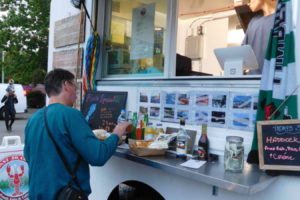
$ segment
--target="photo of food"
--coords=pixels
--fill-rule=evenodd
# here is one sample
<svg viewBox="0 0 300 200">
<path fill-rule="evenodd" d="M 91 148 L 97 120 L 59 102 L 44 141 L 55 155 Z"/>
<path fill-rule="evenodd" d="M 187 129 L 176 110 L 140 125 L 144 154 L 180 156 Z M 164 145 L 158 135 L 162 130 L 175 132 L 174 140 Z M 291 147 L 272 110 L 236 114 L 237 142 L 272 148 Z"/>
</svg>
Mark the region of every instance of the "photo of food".
<svg viewBox="0 0 300 200">
<path fill-rule="evenodd" d="M 189 95 L 187 94 L 179 94 L 178 97 L 178 105 L 189 105 Z"/>
<path fill-rule="evenodd" d="M 248 113 L 233 113 L 232 125 L 234 126 L 241 127 L 248 127 L 249 125 L 250 117 Z"/>
<path fill-rule="evenodd" d="M 252 125 L 255 126 L 256 120 L 256 113 L 254 114 L 252 114 Z"/>
<path fill-rule="evenodd" d="M 196 105 L 199 106 L 208 106 L 209 104 L 209 95 L 207 94 L 196 94 Z"/>
<path fill-rule="evenodd" d="M 159 117 L 160 113 L 160 108 L 158 107 L 150 107 L 150 117 Z"/>
<path fill-rule="evenodd" d="M 227 95 L 223 95 L 215 94 L 217 95 L 213 95 L 212 98 L 212 107 L 217 108 L 226 108 L 227 100 Z"/>
<path fill-rule="evenodd" d="M 178 111 L 177 109 L 177 119 L 186 118 L 184 119 L 188 120 L 189 111 L 187 110 L 183 110 L 179 109 Z"/>
<path fill-rule="evenodd" d="M 148 101 L 148 97 L 146 93 L 142 92 L 140 92 L 140 102 L 145 103 L 149 102 Z"/>
<path fill-rule="evenodd" d="M 196 111 L 195 114 L 195 122 L 198 123 L 208 123 L 208 112 L 206 111 Z"/>
<path fill-rule="evenodd" d="M 139 112 L 144 113 L 142 114 L 148 113 L 148 108 L 143 106 L 140 106 L 139 108 Z"/>
<path fill-rule="evenodd" d="M 258 96 L 256 95 L 254 96 L 253 97 L 253 109 L 256 110 L 257 110 L 258 100 Z"/>
<path fill-rule="evenodd" d="M 174 108 L 166 107 L 164 109 L 164 118 L 174 119 L 175 112 Z"/>
<path fill-rule="evenodd" d="M 234 95 L 233 102 L 233 108 L 236 109 L 251 109 L 251 106 L 252 96 L 246 96 L 240 95 L 236 95 L 235 97 Z"/>
<path fill-rule="evenodd" d="M 211 117 L 211 121 L 212 123 L 221 124 L 225 124 L 225 120 L 226 114 L 225 112 L 213 111 L 212 110 Z"/>
<path fill-rule="evenodd" d="M 150 101 L 152 103 L 160 103 L 160 93 L 158 92 L 154 93 L 152 93 Z"/>
<path fill-rule="evenodd" d="M 166 96 L 166 104 L 170 104 L 174 105 L 175 104 L 175 100 L 176 94 L 174 93 L 167 93 Z"/>
</svg>

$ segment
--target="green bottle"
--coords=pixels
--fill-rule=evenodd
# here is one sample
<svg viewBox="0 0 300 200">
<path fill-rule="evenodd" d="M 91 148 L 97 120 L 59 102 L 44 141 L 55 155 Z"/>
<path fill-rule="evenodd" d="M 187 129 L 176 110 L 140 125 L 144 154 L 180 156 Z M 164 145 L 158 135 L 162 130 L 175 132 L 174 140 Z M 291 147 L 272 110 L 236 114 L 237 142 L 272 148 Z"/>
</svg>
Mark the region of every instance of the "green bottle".
<svg viewBox="0 0 300 200">
<path fill-rule="evenodd" d="M 149 121 L 148 114 L 149 113 L 145 113 L 144 116 L 143 126 L 142 131 L 142 138 L 144 139 L 145 128 L 146 128 Z"/>
<path fill-rule="evenodd" d="M 132 139 L 136 139 L 136 134 L 137 120 L 137 113 L 135 112 L 134 111 L 133 116 L 132 122 L 133 130 L 130 134 L 130 138 Z"/>
</svg>

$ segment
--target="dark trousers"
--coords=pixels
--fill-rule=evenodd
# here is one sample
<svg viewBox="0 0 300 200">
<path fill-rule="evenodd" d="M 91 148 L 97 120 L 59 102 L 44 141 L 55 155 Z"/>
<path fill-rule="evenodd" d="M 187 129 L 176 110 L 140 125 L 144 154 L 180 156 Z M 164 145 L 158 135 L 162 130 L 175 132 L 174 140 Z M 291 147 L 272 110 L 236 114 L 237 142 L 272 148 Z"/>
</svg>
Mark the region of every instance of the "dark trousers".
<svg viewBox="0 0 300 200">
<path fill-rule="evenodd" d="M 5 122 L 6 128 L 7 130 L 11 130 L 12 124 L 14 123 L 15 117 L 15 112 L 14 112 L 10 110 L 6 110 L 5 108 Z"/>
</svg>

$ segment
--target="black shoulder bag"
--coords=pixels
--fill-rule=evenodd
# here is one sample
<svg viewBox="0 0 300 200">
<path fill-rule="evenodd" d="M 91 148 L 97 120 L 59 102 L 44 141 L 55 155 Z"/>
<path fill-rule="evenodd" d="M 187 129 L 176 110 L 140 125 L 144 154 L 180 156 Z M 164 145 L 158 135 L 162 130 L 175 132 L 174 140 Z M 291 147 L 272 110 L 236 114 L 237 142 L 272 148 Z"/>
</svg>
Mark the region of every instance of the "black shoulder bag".
<svg viewBox="0 0 300 200">
<path fill-rule="evenodd" d="M 69 166 L 65 158 L 54 139 L 51 132 L 50 131 L 47 123 L 46 116 L 47 107 L 45 107 L 44 112 L 44 119 L 47 132 L 49 136 L 53 142 L 57 151 L 67 170 L 71 177 L 71 179 L 68 184 L 68 185 L 60 189 L 56 195 L 55 199 L 58 200 L 88 200 L 88 199 L 82 190 L 80 186 L 77 181 L 76 174 L 76 172 L 80 162 L 80 157 L 78 154 L 78 158 L 76 162 L 74 170 L 72 171 Z M 72 179 L 74 183 L 79 187 L 80 191 L 77 190 L 71 187 L 71 185 Z"/>
</svg>

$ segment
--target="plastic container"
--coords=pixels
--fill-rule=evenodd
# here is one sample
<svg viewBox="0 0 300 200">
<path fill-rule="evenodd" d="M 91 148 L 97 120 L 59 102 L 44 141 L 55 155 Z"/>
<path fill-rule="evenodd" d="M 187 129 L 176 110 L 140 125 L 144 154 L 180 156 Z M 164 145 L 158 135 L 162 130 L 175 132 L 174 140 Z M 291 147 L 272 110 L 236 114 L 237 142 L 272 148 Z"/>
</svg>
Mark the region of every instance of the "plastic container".
<svg viewBox="0 0 300 200">
<path fill-rule="evenodd" d="M 150 122 L 148 123 L 147 124 L 147 125 L 145 129 L 144 138 L 144 140 L 148 141 L 150 140 L 154 140 L 156 135 L 157 135 L 152 123 Z"/>
<path fill-rule="evenodd" d="M 125 120 L 126 122 L 126 114 L 124 109 L 122 109 L 119 116 L 118 115 L 117 123 L 119 124 L 124 122 Z"/>
<path fill-rule="evenodd" d="M 242 137 L 234 136 L 227 136 L 226 139 L 225 149 L 224 156 L 224 164 L 225 170 L 231 171 L 234 172 L 240 172 L 243 170 L 244 166 L 244 150 L 243 139 Z"/>
<path fill-rule="evenodd" d="M 156 130 L 155 130 L 157 134 L 157 135 L 162 134 L 164 134 L 165 133 L 161 123 L 157 123 L 156 128 Z"/>
</svg>

